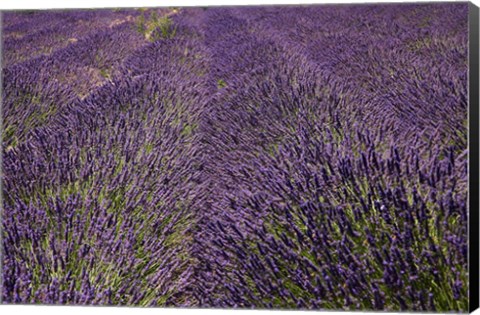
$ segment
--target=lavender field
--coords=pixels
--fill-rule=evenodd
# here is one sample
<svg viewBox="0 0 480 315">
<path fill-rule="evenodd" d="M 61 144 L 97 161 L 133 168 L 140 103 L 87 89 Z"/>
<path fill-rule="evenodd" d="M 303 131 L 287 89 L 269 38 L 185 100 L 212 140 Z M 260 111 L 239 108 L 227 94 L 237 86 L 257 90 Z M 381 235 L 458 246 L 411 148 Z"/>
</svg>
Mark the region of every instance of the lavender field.
<svg viewBox="0 0 480 315">
<path fill-rule="evenodd" d="M 435 4 L 404 4 L 181 8 L 3 12 L 2 19 L 3 128 L 2 303 L 239 308 L 268 308 L 460 312 L 468 310 L 468 186 L 467 110 L 468 48 L 468 3 L 439 3 Z"/>
</svg>

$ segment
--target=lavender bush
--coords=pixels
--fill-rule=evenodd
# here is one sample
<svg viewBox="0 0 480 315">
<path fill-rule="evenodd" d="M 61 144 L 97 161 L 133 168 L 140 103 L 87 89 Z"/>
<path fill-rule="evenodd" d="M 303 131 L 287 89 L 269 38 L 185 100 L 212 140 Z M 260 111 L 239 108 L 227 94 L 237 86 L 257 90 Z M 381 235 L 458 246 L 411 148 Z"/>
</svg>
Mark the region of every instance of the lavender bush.
<svg viewBox="0 0 480 315">
<path fill-rule="evenodd" d="M 467 3 L 441 4 L 166 9 L 8 12 L 3 14 L 3 248 L 3 303 L 369 310 L 468 311 L 468 254 L 467 43 L 468 7 Z"/>
</svg>

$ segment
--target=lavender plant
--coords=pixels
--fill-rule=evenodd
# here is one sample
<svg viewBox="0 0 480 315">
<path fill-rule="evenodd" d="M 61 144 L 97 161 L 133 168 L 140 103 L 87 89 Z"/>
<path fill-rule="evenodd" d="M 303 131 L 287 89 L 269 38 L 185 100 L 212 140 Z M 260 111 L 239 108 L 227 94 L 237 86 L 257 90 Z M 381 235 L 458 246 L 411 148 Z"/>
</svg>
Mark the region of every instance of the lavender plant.
<svg viewBox="0 0 480 315">
<path fill-rule="evenodd" d="M 4 303 L 369 310 L 446 312 L 468 310 L 468 251 L 467 42 L 468 4 L 462 3 L 438 4 L 223 8 L 140 11 L 136 10 L 4 13 L 3 129 L 3 280 L 2 295 Z"/>
</svg>

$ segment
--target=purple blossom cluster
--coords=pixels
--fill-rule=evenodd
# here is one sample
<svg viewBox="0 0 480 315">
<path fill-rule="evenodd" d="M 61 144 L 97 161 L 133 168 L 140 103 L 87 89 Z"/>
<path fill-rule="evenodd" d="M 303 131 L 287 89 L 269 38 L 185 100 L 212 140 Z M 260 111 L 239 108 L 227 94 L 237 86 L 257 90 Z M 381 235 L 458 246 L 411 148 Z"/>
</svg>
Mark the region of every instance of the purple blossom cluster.
<svg viewBox="0 0 480 315">
<path fill-rule="evenodd" d="M 468 7 L 467 3 L 443 4 L 381 5 L 161 9 L 175 25 L 175 36 L 161 37 L 161 24 L 154 41 L 147 40 L 134 26 L 143 12 L 137 10 L 12 13 L 3 14 L 6 65 L 3 71 L 4 126 L 3 141 L 3 302 L 8 303 L 103 305 L 429 311 L 466 311 L 468 307 L 468 154 L 467 141 Z M 48 52 L 27 57 L 29 37 L 35 38 L 34 46 L 48 47 Z M 67 43 L 55 40 L 59 38 L 77 38 Z"/>
</svg>

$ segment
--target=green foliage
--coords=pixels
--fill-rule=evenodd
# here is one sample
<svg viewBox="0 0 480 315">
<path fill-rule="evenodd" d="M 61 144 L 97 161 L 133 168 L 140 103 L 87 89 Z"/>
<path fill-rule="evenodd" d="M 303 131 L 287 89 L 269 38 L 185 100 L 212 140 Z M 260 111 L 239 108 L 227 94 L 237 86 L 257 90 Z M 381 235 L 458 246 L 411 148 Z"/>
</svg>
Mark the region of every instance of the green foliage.
<svg viewBox="0 0 480 315">
<path fill-rule="evenodd" d="M 220 89 L 224 88 L 228 85 L 227 84 L 223 79 L 219 79 L 217 82 L 217 88 Z"/>
<path fill-rule="evenodd" d="M 176 31 L 176 27 L 173 27 L 172 22 L 172 21 L 168 16 L 164 16 L 160 18 L 156 17 L 156 15 L 155 14 L 155 19 L 153 24 L 154 28 L 159 30 L 160 32 L 161 38 L 173 38 L 175 35 Z"/>
<path fill-rule="evenodd" d="M 100 69 L 100 74 L 103 78 L 108 79 L 110 78 L 110 75 L 108 70 L 106 69 Z"/>
<path fill-rule="evenodd" d="M 143 12 L 142 13 L 137 19 L 136 26 L 137 32 L 145 36 L 146 31 L 145 20 L 145 16 Z"/>
<path fill-rule="evenodd" d="M 150 14 L 149 18 L 146 18 L 144 10 L 142 13 L 137 19 L 136 25 L 137 31 L 141 34 L 148 40 L 152 42 L 161 39 L 166 39 L 173 38 L 176 33 L 176 27 L 173 26 L 173 23 L 169 16 L 167 15 L 160 17 L 158 15 L 155 11 Z"/>
</svg>

